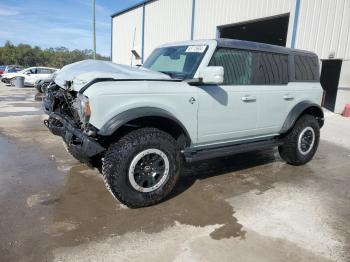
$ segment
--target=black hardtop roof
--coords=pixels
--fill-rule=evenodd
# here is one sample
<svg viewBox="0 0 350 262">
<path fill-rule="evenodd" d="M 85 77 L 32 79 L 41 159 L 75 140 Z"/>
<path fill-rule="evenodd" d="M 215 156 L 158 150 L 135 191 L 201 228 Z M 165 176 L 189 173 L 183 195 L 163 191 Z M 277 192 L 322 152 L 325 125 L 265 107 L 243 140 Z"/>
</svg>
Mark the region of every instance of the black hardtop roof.
<svg viewBox="0 0 350 262">
<path fill-rule="evenodd" d="M 262 43 L 249 41 L 231 39 L 221 38 L 217 38 L 219 39 L 214 39 L 217 41 L 218 47 L 234 48 L 241 49 L 260 51 L 277 53 L 286 54 L 291 54 L 298 55 L 317 56 L 315 53 L 308 51 L 290 48 Z"/>
</svg>

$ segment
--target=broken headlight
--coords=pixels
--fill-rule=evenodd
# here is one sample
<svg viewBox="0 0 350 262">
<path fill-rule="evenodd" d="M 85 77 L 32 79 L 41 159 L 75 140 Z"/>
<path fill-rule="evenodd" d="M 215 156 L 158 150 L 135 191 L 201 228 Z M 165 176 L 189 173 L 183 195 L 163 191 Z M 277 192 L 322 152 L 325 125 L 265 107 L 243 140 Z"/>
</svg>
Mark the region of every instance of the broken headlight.
<svg viewBox="0 0 350 262">
<path fill-rule="evenodd" d="M 83 124 L 88 123 L 89 120 L 91 115 L 91 111 L 90 107 L 89 98 L 81 94 L 78 94 L 77 97 L 76 101 L 74 102 L 74 106 L 76 109 L 78 113 L 80 119 Z"/>
</svg>

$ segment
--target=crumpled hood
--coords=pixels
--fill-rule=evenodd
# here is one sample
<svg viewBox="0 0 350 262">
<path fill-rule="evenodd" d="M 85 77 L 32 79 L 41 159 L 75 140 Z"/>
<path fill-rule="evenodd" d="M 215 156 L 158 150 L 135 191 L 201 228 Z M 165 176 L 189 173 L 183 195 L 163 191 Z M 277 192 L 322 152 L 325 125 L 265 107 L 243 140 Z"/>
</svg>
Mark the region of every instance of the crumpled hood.
<svg viewBox="0 0 350 262">
<path fill-rule="evenodd" d="M 78 91 L 87 84 L 93 80 L 97 78 L 108 78 L 119 79 L 123 80 L 128 79 L 132 80 L 135 79 L 168 80 L 172 80 L 169 76 L 165 74 L 143 68 L 136 68 L 124 65 L 117 64 L 110 62 L 106 61 L 92 60 L 85 60 L 64 66 L 57 74 L 55 78 L 55 83 L 59 85 L 60 87 L 65 88 L 65 81 L 72 81 L 72 88 L 76 91 Z"/>
</svg>

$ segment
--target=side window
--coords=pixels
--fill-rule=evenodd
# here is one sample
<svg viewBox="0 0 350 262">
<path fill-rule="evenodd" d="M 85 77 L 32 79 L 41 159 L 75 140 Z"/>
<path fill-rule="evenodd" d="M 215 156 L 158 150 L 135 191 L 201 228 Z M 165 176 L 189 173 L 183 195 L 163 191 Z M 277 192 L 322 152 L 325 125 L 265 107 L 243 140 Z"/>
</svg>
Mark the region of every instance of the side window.
<svg viewBox="0 0 350 262">
<path fill-rule="evenodd" d="M 254 81 L 256 84 L 267 85 L 279 85 L 288 83 L 288 55 L 269 53 L 264 53 L 260 52 L 259 55 L 258 64 L 256 68 L 257 72 L 254 75 Z"/>
<path fill-rule="evenodd" d="M 208 66 L 224 66 L 224 80 L 223 85 L 247 85 L 252 84 L 252 69 L 253 53 L 248 51 L 234 49 L 222 48 L 218 48 L 215 52 Z"/>
<path fill-rule="evenodd" d="M 319 68 L 318 61 L 317 57 L 305 56 L 296 55 L 295 57 L 294 55 L 295 69 L 295 77 L 296 81 L 318 81 L 319 79 Z"/>
<path fill-rule="evenodd" d="M 38 74 L 51 74 L 51 70 L 49 69 L 43 68 L 39 68 L 38 70 Z"/>
<path fill-rule="evenodd" d="M 38 69 L 37 68 L 33 68 L 29 70 L 29 73 L 32 74 L 37 74 L 38 73 Z"/>
</svg>

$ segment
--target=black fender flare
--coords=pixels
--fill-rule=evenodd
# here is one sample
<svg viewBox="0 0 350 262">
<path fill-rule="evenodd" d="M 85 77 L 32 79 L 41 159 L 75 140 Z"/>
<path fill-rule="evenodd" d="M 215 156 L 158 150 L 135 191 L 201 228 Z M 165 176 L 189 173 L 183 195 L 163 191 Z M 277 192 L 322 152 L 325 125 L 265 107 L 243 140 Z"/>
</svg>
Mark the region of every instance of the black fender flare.
<svg viewBox="0 0 350 262">
<path fill-rule="evenodd" d="M 315 116 L 319 123 L 320 127 L 322 127 L 324 122 L 324 114 L 322 109 L 320 105 L 317 104 L 310 101 L 302 101 L 293 107 L 293 108 L 289 113 L 281 129 L 280 134 L 286 133 L 293 127 L 295 123 L 301 115 L 305 112 L 307 112 Z"/>
<path fill-rule="evenodd" d="M 155 107 L 139 107 L 137 108 L 130 109 L 116 115 L 112 118 L 106 123 L 105 123 L 99 131 L 98 134 L 104 136 L 110 136 L 125 124 L 133 120 L 144 117 L 162 117 L 172 121 L 176 123 L 183 130 L 185 135 L 187 139 L 192 140 L 186 128 L 174 115 L 167 111 L 163 109 Z"/>
</svg>

